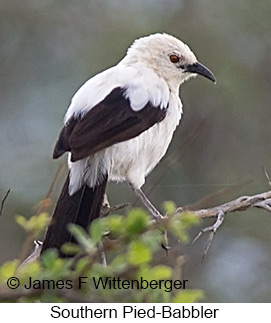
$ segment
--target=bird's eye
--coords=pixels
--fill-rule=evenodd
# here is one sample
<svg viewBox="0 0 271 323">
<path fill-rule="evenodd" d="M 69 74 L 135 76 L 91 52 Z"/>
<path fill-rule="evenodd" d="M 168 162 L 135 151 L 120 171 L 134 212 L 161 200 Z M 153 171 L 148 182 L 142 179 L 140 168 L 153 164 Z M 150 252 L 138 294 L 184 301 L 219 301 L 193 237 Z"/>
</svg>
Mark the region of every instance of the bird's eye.
<svg viewBox="0 0 271 323">
<path fill-rule="evenodd" d="M 179 62 L 180 58 L 176 55 L 170 55 L 170 59 L 172 63 L 175 63 Z"/>
</svg>

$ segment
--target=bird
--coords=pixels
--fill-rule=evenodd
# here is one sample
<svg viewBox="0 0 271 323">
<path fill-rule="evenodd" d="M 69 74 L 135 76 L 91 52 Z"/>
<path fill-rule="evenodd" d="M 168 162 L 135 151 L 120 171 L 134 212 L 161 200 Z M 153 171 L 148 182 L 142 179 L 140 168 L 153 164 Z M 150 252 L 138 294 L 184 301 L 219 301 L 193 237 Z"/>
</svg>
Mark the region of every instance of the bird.
<svg viewBox="0 0 271 323">
<path fill-rule="evenodd" d="M 183 113 L 179 90 L 183 82 L 199 74 L 215 83 L 216 79 L 213 73 L 197 60 L 196 56 L 186 44 L 174 36 L 164 33 L 156 33 L 139 38 L 132 43 L 123 59 L 114 66 L 97 74 L 85 82 L 74 95 L 64 118 L 64 125 L 57 140 L 53 153 L 54 160 L 68 152 L 68 160 L 69 172 L 49 225 L 45 234 L 41 253 L 50 248 L 57 248 L 61 253 L 61 247 L 65 242 L 74 241 L 67 227 L 70 222 L 87 229 L 92 221 L 100 217 L 107 181 L 122 182 L 127 182 L 154 219 L 158 221 L 164 217 L 150 201 L 141 189 L 147 176 L 164 156 L 180 121 Z"/>
</svg>

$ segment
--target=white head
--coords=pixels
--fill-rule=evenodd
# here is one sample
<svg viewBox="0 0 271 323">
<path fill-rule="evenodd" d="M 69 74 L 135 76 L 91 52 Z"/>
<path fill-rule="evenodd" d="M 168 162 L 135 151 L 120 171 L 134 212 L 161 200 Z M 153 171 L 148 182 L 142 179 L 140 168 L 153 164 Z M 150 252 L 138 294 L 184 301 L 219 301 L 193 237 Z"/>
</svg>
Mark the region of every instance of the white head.
<svg viewBox="0 0 271 323">
<path fill-rule="evenodd" d="M 196 74 L 200 74 L 215 82 L 215 78 L 211 71 L 197 61 L 196 57 L 187 45 L 178 39 L 170 35 L 157 33 L 152 35 L 140 38 L 134 41 L 134 42 L 128 50 L 126 57 L 122 60 L 130 65 L 138 62 L 146 65 L 154 70 L 156 74 L 163 78 L 169 84 L 178 86 L 190 77 Z"/>
</svg>

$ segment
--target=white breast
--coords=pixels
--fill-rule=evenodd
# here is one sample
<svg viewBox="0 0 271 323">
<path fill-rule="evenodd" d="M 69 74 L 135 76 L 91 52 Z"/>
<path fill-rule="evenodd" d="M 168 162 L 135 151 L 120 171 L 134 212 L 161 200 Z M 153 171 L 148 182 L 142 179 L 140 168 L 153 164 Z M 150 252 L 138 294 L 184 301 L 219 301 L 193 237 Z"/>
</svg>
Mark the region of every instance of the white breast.
<svg viewBox="0 0 271 323">
<path fill-rule="evenodd" d="M 164 155 L 169 145 L 175 130 L 181 118 L 182 110 L 182 105 L 178 95 L 171 94 L 170 96 L 167 114 L 163 121 L 155 125 L 137 137 L 121 143 L 116 144 L 108 149 L 107 152 L 108 158 L 110 155 L 111 163 L 111 169 L 109 175 L 109 180 L 120 181 L 127 181 L 136 187 L 140 187 L 145 183 L 145 178 L 148 174 L 156 165 Z"/>
</svg>

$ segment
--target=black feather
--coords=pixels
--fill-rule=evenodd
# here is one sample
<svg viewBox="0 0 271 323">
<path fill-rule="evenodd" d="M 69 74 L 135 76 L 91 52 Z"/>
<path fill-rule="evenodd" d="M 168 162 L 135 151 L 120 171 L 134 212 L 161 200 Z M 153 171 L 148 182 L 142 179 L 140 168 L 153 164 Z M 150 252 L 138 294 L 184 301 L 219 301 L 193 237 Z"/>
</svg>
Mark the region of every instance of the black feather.
<svg viewBox="0 0 271 323">
<path fill-rule="evenodd" d="M 131 139 L 139 135 L 157 123 L 161 122 L 165 118 L 167 110 L 159 107 L 154 107 L 149 101 L 145 107 L 138 111 L 135 111 L 131 108 L 129 99 L 124 97 L 122 88 L 118 87 L 113 90 L 106 98 L 91 109 L 81 118 L 75 117 L 71 117 L 60 133 L 54 152 L 54 158 L 57 158 L 67 151 L 71 152 L 71 161 L 76 161 L 86 157 L 117 143 Z"/>
<path fill-rule="evenodd" d="M 70 223 L 73 223 L 81 226 L 86 229 L 87 229 L 92 221 L 100 216 L 102 206 L 107 182 L 107 176 L 105 176 L 102 182 L 93 188 L 89 188 L 86 184 L 73 195 L 69 195 L 68 189 L 69 183 L 69 175 L 63 187 L 61 195 L 58 201 L 50 224 L 47 230 L 41 253 L 50 248 L 55 248 L 60 250 L 62 245 L 66 242 L 74 241 L 66 226 Z M 60 256 L 65 256 L 62 252 Z"/>
</svg>

